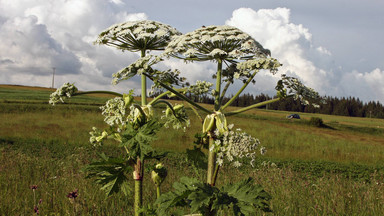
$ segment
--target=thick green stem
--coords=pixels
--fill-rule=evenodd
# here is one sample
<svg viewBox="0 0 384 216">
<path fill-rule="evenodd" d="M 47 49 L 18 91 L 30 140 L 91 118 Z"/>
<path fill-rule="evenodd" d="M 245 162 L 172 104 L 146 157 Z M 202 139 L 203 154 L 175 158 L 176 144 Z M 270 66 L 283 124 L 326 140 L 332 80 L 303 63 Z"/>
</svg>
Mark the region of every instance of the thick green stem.
<svg viewBox="0 0 384 216">
<path fill-rule="evenodd" d="M 157 198 L 159 198 L 161 194 L 160 187 L 160 185 L 156 185 L 156 190 Z"/>
<path fill-rule="evenodd" d="M 123 97 L 123 95 L 119 93 L 110 91 L 88 91 L 84 92 L 77 92 L 72 95 L 73 96 L 83 95 L 90 94 L 108 94 L 120 97 Z"/>
<path fill-rule="evenodd" d="M 238 114 L 242 112 L 248 111 L 248 110 L 259 107 L 281 100 L 281 98 L 274 98 L 276 99 L 272 99 L 267 101 L 262 102 L 246 107 L 230 112 L 226 113 L 225 112 L 225 116 L 230 116 Z"/>
<path fill-rule="evenodd" d="M 155 103 L 162 98 L 162 97 L 167 95 L 171 93 L 170 91 L 165 91 L 167 92 L 162 93 L 153 99 L 152 101 L 148 102 L 148 105 L 153 105 L 151 104 Z M 174 89 L 175 91 L 180 92 L 185 91 L 185 89 Z"/>
<path fill-rule="evenodd" d="M 211 186 L 215 186 L 218 174 L 220 167 L 219 163 L 218 165 L 217 163 L 215 169 L 213 176 L 213 178 Z"/>
<path fill-rule="evenodd" d="M 147 104 L 147 82 L 146 77 L 143 72 L 143 74 L 141 76 L 141 105 L 143 106 Z M 141 57 L 145 57 L 146 53 L 145 55 L 145 49 L 141 51 Z"/>
<path fill-rule="evenodd" d="M 217 60 L 218 64 L 216 76 L 216 84 L 215 97 L 215 101 L 214 105 L 215 107 L 215 111 L 219 111 L 221 104 L 221 96 L 220 98 L 221 90 L 221 83 L 222 65 L 222 60 L 220 59 Z"/>
<path fill-rule="evenodd" d="M 190 104 L 188 104 L 191 108 L 195 114 L 199 119 L 202 124 L 203 124 L 204 120 L 200 114 L 198 112 L 195 107 Z"/>
<path fill-rule="evenodd" d="M 142 179 L 140 180 L 135 180 L 135 193 L 134 206 L 135 216 L 142 216 L 142 214 L 138 212 L 141 209 L 142 205 L 142 199 L 143 183 Z"/>
<path fill-rule="evenodd" d="M 231 83 L 232 82 L 228 81 L 223 89 L 221 94 L 220 99 L 222 101 L 228 89 L 231 84 Z"/>
<path fill-rule="evenodd" d="M 139 159 L 141 158 L 137 158 L 136 163 L 134 167 L 133 177 L 135 182 L 134 207 L 135 216 L 142 216 L 142 214 L 138 212 L 142 208 L 142 204 L 143 198 L 142 199 L 143 190 L 143 174 L 144 174 L 143 170 L 144 166 L 144 162 Z"/>
<path fill-rule="evenodd" d="M 213 185 L 211 184 L 215 183 L 213 182 L 214 178 L 213 178 L 215 170 L 216 165 L 216 161 L 217 153 L 214 151 L 209 151 L 213 148 L 214 144 L 213 132 L 209 132 L 211 133 L 209 136 L 209 149 L 208 160 L 207 177 L 207 184 Z"/>
<path fill-rule="evenodd" d="M 222 110 L 223 110 L 233 103 L 233 102 L 244 90 L 252 80 L 257 73 L 257 71 L 255 71 L 252 75 L 244 84 L 234 96 L 224 105 L 223 104 Z"/>
</svg>

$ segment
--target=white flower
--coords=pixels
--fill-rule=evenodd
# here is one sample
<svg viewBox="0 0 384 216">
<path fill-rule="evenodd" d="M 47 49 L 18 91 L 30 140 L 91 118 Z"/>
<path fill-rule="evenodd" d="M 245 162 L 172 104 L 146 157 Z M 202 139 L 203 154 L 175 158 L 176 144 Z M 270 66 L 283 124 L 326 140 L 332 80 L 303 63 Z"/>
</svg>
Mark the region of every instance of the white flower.
<svg viewBox="0 0 384 216">
<path fill-rule="evenodd" d="M 100 107 L 102 111 L 102 115 L 106 116 L 105 117 L 104 120 L 107 124 L 112 126 L 116 124 L 117 125 L 125 124 L 125 120 L 126 108 L 124 100 L 122 97 L 115 97 L 115 98 L 108 100 L 104 106 Z"/>
<path fill-rule="evenodd" d="M 143 72 L 147 72 L 151 66 L 152 66 L 163 60 L 159 56 L 147 55 L 147 56 L 140 58 L 125 68 L 112 75 L 113 77 L 112 84 L 117 85 L 120 81 L 129 79 L 138 74 L 142 74 Z"/>
<path fill-rule="evenodd" d="M 230 125 L 229 130 L 224 133 L 214 133 L 217 137 L 215 141 L 215 145 L 212 145 L 210 151 L 217 151 L 217 162 L 225 159 L 230 163 L 236 167 L 243 165 L 235 158 L 239 159 L 245 157 L 251 159 L 250 163 L 253 167 L 253 163 L 260 144 L 260 141 L 244 132 L 241 132 L 241 130 L 232 131 L 233 125 Z M 265 153 L 265 147 L 260 147 L 260 153 Z"/>
<path fill-rule="evenodd" d="M 159 22 L 147 20 L 143 20 L 141 21 L 131 21 L 123 23 L 113 25 L 101 33 L 95 42 L 95 43 L 99 44 L 103 44 L 116 47 L 116 48 L 124 50 L 139 51 L 143 49 L 150 50 L 162 50 L 173 37 L 182 34 L 174 28 L 169 25 L 163 24 Z"/>
<path fill-rule="evenodd" d="M 63 85 L 50 95 L 49 105 L 50 104 L 54 105 L 59 102 L 60 102 L 64 103 L 64 99 L 70 98 L 74 93 L 78 91 L 78 89 L 73 85 L 75 84 L 65 83 Z"/>
<path fill-rule="evenodd" d="M 233 164 L 233 166 L 237 168 L 241 166 L 242 165 L 239 161 L 235 161 Z"/>
<path fill-rule="evenodd" d="M 214 57 L 225 55 L 228 53 L 220 49 L 217 48 L 213 50 L 207 55 Z"/>
<path fill-rule="evenodd" d="M 192 60 L 200 60 L 227 59 L 229 60 L 236 59 L 244 55 L 259 57 L 264 57 L 268 55 L 269 51 L 264 49 L 260 44 L 247 34 L 235 27 L 229 26 L 214 26 L 203 27 L 196 30 L 180 36 L 175 40 L 169 43 L 166 49 L 166 54 L 170 55 L 181 54 L 187 61 L 190 56 L 191 51 L 186 51 L 193 48 L 197 51 L 193 53 L 199 58 L 195 58 Z"/>
<path fill-rule="evenodd" d="M 260 149 L 260 153 L 261 155 L 265 155 L 266 152 L 266 148 L 265 147 L 261 147 Z"/>
</svg>

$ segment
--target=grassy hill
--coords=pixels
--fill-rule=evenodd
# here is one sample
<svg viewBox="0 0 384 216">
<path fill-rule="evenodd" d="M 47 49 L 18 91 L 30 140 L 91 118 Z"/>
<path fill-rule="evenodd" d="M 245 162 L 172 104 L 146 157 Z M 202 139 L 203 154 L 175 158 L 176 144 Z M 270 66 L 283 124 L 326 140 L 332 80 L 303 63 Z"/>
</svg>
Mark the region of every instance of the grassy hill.
<svg viewBox="0 0 384 216">
<path fill-rule="evenodd" d="M 219 183 L 230 182 L 252 175 L 272 196 L 271 205 L 275 215 L 358 215 L 362 212 L 372 215 L 384 214 L 384 120 L 380 119 L 358 118 L 301 113 L 302 120 L 289 120 L 285 118 L 288 112 L 255 109 L 227 120 L 257 138 L 267 149 L 267 155 L 258 157 L 256 168 L 244 167 L 238 171 L 230 167 L 223 167 L 223 173 L 219 177 Z M 128 215 L 133 201 L 120 194 L 106 200 L 103 194 L 91 180 L 85 178 L 81 168 L 97 157 L 97 153 L 104 152 L 108 155 L 118 155 L 119 148 L 111 142 L 100 148 L 93 148 L 88 142 L 91 127 L 106 128 L 99 108 L 109 97 L 102 95 L 74 97 L 67 103 L 53 107 L 48 104 L 49 96 L 53 89 L 34 87 L 0 85 L 0 193 L 0 215 L 28 215 L 33 213 L 33 194 L 29 186 L 35 184 L 39 185 L 36 197 L 44 199 L 39 209 L 43 215 L 52 214 L 109 215 Z M 186 161 L 185 150 L 193 148 L 194 134 L 202 129 L 198 121 L 189 110 L 193 125 L 186 133 L 167 129 L 159 133 L 159 139 L 153 143 L 156 148 L 172 152 L 166 160 L 162 161 L 169 169 L 169 175 L 165 183 L 164 191 L 169 190 L 173 181 L 186 174 L 200 178 L 204 178 Z M 79 189 L 79 203 L 73 204 L 64 196 L 75 189 Z M 310 122 L 312 117 L 321 118 L 325 124 L 321 127 L 312 126 Z M 154 199 L 153 188 L 146 188 L 147 202 Z"/>
</svg>

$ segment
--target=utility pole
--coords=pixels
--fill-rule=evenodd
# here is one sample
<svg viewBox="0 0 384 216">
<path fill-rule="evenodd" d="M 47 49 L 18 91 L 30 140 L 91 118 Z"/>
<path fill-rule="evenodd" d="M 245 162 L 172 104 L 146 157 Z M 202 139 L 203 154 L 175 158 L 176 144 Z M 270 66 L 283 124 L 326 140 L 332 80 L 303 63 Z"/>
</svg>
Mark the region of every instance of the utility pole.
<svg viewBox="0 0 384 216">
<path fill-rule="evenodd" d="M 56 68 L 55 67 L 51 68 L 53 69 L 53 73 L 52 84 L 52 88 L 54 88 L 54 80 L 55 72 Z"/>
</svg>

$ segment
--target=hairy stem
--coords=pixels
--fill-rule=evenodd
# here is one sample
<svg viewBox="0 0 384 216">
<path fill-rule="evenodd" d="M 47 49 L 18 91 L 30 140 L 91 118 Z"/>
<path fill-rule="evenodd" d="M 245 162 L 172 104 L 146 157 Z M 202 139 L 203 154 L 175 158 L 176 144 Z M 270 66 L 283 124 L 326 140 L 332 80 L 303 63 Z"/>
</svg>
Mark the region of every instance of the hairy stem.
<svg viewBox="0 0 384 216">
<path fill-rule="evenodd" d="M 148 102 L 148 105 L 152 105 L 152 104 L 157 102 L 159 100 L 164 96 L 171 93 L 171 91 L 167 91 L 163 93 L 162 93 L 153 99 L 152 101 Z M 184 89 L 174 89 L 175 91 L 180 92 L 186 90 Z"/>
<path fill-rule="evenodd" d="M 217 178 L 220 167 L 219 163 L 218 165 L 217 163 L 215 169 L 212 182 L 211 186 L 215 186 L 215 185 Z"/>
<path fill-rule="evenodd" d="M 281 100 L 281 98 L 274 98 L 276 99 L 272 99 L 267 101 L 262 102 L 246 107 L 236 110 L 231 112 L 225 113 L 225 116 L 229 116 L 239 114 L 239 113 L 247 111 L 251 109 L 259 107 Z"/>
<path fill-rule="evenodd" d="M 142 206 L 142 197 L 143 185 L 143 181 L 141 180 L 135 180 L 135 193 L 134 206 L 135 216 L 142 216 L 142 214 L 138 212 Z"/>
<path fill-rule="evenodd" d="M 214 144 L 213 129 L 210 133 L 209 138 L 209 148 L 208 159 L 207 176 L 207 184 L 211 184 L 210 185 L 214 184 L 213 180 L 215 179 L 213 177 L 214 175 L 216 165 L 216 161 L 217 153 L 214 151 L 210 151 L 210 149 L 212 149 Z"/>
<path fill-rule="evenodd" d="M 146 105 L 147 103 L 147 82 L 146 77 L 143 73 L 141 76 L 141 102 L 142 106 Z M 145 57 L 146 53 L 145 55 L 145 49 L 144 49 L 142 50 L 141 51 L 141 57 Z"/>
<path fill-rule="evenodd" d="M 134 204 L 134 208 L 135 216 L 142 216 L 142 214 L 138 212 L 142 207 L 143 195 L 142 197 L 143 187 L 143 175 L 144 161 L 141 161 L 139 157 L 138 157 L 134 166 L 133 179 L 134 177 L 135 185 Z"/>
<path fill-rule="evenodd" d="M 164 88 L 173 93 L 178 97 L 183 100 L 184 100 L 192 105 L 197 108 L 209 114 L 212 112 L 207 109 L 194 102 L 188 98 L 184 95 L 180 93 L 176 90 L 171 87 L 164 84 L 160 82 L 158 83 Z M 147 77 L 153 81 L 150 75 L 149 74 L 145 74 Z"/>
<path fill-rule="evenodd" d="M 160 187 L 160 185 L 156 185 L 156 190 L 157 198 L 159 198 L 161 194 Z"/>
<path fill-rule="evenodd" d="M 252 80 L 257 73 L 257 71 L 255 71 L 244 84 L 234 96 L 224 105 L 223 106 L 222 108 L 223 110 L 233 103 L 233 102 L 244 90 Z"/>
<path fill-rule="evenodd" d="M 231 84 L 231 83 L 232 82 L 228 81 L 223 89 L 221 94 L 220 99 L 222 101 L 228 89 Z"/>
<path fill-rule="evenodd" d="M 222 60 L 220 59 L 217 60 L 218 64 L 216 76 L 216 84 L 215 97 L 214 108 L 215 106 L 215 111 L 219 111 L 221 104 L 221 100 L 220 96 L 221 92 L 221 83 L 222 65 Z"/>
<path fill-rule="evenodd" d="M 153 103 L 153 107 L 154 106 L 158 104 L 163 103 L 167 105 L 165 106 L 168 106 L 171 110 L 174 116 L 176 116 L 176 114 L 173 108 L 172 104 L 167 101 L 163 100 L 158 100 L 157 102 Z"/>
<path fill-rule="evenodd" d="M 195 114 L 199 119 L 202 124 L 203 124 L 204 120 L 203 118 L 198 112 L 195 107 L 188 103 L 188 104 Z"/>
</svg>

